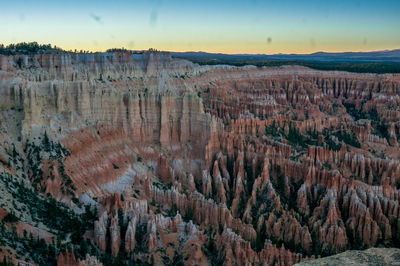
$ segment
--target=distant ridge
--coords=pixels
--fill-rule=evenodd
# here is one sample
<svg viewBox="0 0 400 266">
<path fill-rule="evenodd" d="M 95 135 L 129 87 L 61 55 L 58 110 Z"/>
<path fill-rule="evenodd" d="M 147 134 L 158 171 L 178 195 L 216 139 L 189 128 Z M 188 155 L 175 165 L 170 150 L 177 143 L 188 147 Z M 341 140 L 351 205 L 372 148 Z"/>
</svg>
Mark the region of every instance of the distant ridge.
<svg viewBox="0 0 400 266">
<path fill-rule="evenodd" d="M 336 53 L 324 52 L 317 52 L 309 54 L 274 54 L 270 55 L 266 54 L 226 54 L 218 53 L 196 52 L 172 52 L 172 55 L 178 57 L 188 57 L 200 59 L 211 59 L 213 58 L 221 60 L 235 59 L 258 60 L 294 60 L 309 61 L 332 62 L 395 62 L 400 63 L 400 48 L 395 50 L 387 50 L 367 52 L 340 52 Z"/>
</svg>

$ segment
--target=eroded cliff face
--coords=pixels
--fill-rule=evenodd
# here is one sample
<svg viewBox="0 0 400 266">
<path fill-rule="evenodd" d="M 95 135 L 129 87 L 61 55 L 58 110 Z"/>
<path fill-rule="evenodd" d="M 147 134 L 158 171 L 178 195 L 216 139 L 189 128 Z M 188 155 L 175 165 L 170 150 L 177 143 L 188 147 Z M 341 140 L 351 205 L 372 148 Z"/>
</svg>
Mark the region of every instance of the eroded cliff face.
<svg viewBox="0 0 400 266">
<path fill-rule="evenodd" d="M 58 236 L 59 242 L 53 247 L 60 265 L 78 264 L 87 265 L 136 262 L 200 265 L 222 263 L 226 265 L 243 265 L 256 264 L 287 265 L 356 248 L 397 245 L 400 237 L 399 201 L 400 163 L 399 142 L 400 136 L 400 78 L 395 75 L 377 75 L 319 71 L 293 66 L 270 68 L 215 66 L 199 66 L 183 60 L 172 59 L 167 53 L 146 52 L 142 54 L 119 53 L 97 54 L 48 54 L 33 56 L 0 57 L 0 87 L 1 127 L 0 165 L 3 181 L 14 179 L 47 200 L 54 198 L 78 215 L 75 228 L 52 228 L 51 222 L 37 222 L 38 213 L 23 214 L 22 206 L 30 205 L 14 195 L 14 188 L 6 188 L 1 207 L 26 223 Z M 18 246 L 3 255 L 15 258 L 21 251 Z M 24 260 L 39 263 L 27 255 Z M 18 203 L 9 204 L 12 198 Z"/>
</svg>

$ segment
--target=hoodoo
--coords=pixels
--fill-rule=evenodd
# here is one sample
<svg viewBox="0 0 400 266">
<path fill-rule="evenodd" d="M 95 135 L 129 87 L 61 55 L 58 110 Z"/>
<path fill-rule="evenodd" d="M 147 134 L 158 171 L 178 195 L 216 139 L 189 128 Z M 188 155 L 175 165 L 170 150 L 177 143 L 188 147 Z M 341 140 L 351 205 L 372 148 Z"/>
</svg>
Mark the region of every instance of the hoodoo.
<svg viewBox="0 0 400 266">
<path fill-rule="evenodd" d="M 299 66 L 268 67 L 203 66 L 156 51 L 137 52 L 77 53 L 59 51 L 39 54 L 0 56 L 0 152 L 1 226 L 0 257 L 15 263 L 73 265 L 127 264 L 184 265 L 289 265 L 354 249 L 374 247 L 396 247 L 400 238 L 399 186 L 400 182 L 400 76 L 395 74 L 360 74 L 336 71 L 321 71 Z"/>
</svg>

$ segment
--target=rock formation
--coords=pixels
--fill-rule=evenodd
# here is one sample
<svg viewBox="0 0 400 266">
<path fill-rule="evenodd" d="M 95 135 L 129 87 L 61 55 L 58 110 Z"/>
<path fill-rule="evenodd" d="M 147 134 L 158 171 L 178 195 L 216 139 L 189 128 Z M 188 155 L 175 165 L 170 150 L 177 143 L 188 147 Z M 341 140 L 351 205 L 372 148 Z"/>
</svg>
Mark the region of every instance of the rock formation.
<svg viewBox="0 0 400 266">
<path fill-rule="evenodd" d="M 309 261 L 304 262 L 296 264 L 297 266 L 318 265 L 378 265 L 387 266 L 396 265 L 400 265 L 399 258 L 400 250 L 395 248 L 371 248 L 363 251 L 353 250 L 348 251 L 332 256 L 315 260 Z"/>
<path fill-rule="evenodd" d="M 372 75 L 332 71 L 319 71 L 297 66 L 267 68 L 222 66 L 200 66 L 184 60 L 172 58 L 168 53 L 149 51 L 141 53 L 119 52 L 83 54 L 62 52 L 36 55 L 0 56 L 0 179 L 2 190 L 1 210 L 6 232 L 11 234 L 16 217 L 31 226 L 58 236 L 51 242 L 58 265 L 97 265 L 109 263 L 139 263 L 205 265 L 213 263 L 228 265 L 288 265 L 353 249 L 381 246 L 396 246 L 400 237 L 399 185 L 400 181 L 400 77 L 393 74 Z M 65 219 L 76 219 L 72 228 L 61 227 L 37 218 L 46 208 L 18 197 L 34 190 L 53 212 L 60 203 L 68 215 Z M 16 248 L 3 253 L 16 259 L 22 251 Z M 42 263 L 29 256 L 24 261 Z"/>
</svg>

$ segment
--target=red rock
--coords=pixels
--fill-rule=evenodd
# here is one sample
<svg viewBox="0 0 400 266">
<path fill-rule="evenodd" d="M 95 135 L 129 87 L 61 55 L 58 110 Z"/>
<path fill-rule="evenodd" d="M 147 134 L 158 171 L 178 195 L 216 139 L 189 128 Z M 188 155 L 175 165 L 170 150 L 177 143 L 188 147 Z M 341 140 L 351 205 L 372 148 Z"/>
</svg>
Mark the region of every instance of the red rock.
<svg viewBox="0 0 400 266">
<path fill-rule="evenodd" d="M 400 135 L 399 110 L 400 78 L 396 75 L 378 75 L 323 71 L 294 66 L 271 68 L 216 66 L 199 66 L 184 60 L 172 58 L 170 54 L 150 51 L 140 54 L 126 52 L 81 54 L 75 53 L 48 53 L 31 56 L 0 56 L 1 108 L 8 111 L 0 114 L 2 130 L 11 130 L 0 134 L 0 168 L 16 178 L 24 176 L 33 179 L 18 162 L 8 163 L 13 145 L 25 158 L 24 145 L 47 132 L 52 140 L 61 142 L 70 154 L 60 161 L 46 152 L 40 153 L 40 169 L 44 174 L 37 186 L 43 191 L 75 208 L 72 197 L 97 200 L 100 215 L 91 232 L 85 234 L 103 251 L 110 247 L 113 256 L 117 256 L 123 239 L 125 251 L 132 252 L 139 244 L 148 249 L 145 255 L 134 254 L 149 263 L 152 254 L 156 264 L 161 262 L 161 247 L 172 260 L 175 251 L 187 258 L 186 263 L 204 265 L 210 263 L 202 250 L 209 237 L 205 230 L 215 231 L 218 254 L 227 265 L 269 264 L 290 265 L 310 257 L 336 253 L 348 249 L 396 243 L 400 235 L 399 191 L 400 171 L 398 140 Z M 376 122 L 365 119 L 354 121 L 348 103 L 367 117 L 376 111 L 377 119 L 387 127 L 387 134 L 378 134 Z M 86 262 L 78 260 L 68 252 L 59 254 L 59 265 L 97 263 L 96 258 L 87 257 Z M 294 128 L 308 141 L 304 146 L 292 144 L 286 135 Z M 338 131 L 354 134 L 361 146 L 340 143 Z M 69 175 L 76 189 L 70 195 L 63 192 L 65 174 Z M 143 243 L 137 243 L 135 237 L 138 226 L 147 228 Z M 326 142 L 327 138 L 342 144 L 341 148 L 334 152 Z M 251 247 L 261 238 L 266 240 L 263 248 L 257 243 L 258 252 Z M 167 218 L 176 206 L 179 213 Z M 59 171 L 61 161 L 64 166 L 65 173 Z M 13 140 L 20 136 L 21 142 Z"/>
</svg>

